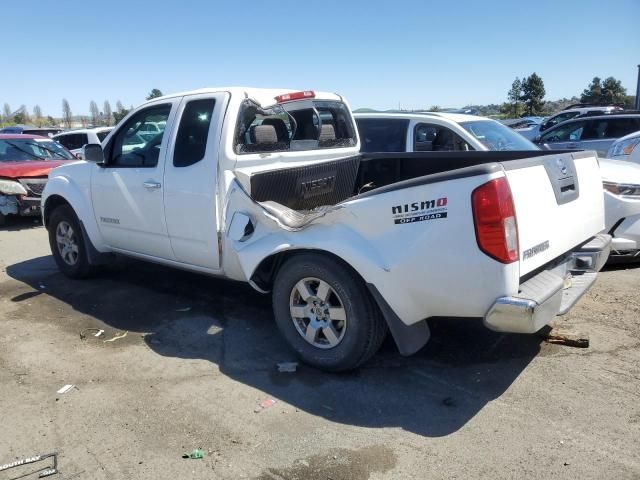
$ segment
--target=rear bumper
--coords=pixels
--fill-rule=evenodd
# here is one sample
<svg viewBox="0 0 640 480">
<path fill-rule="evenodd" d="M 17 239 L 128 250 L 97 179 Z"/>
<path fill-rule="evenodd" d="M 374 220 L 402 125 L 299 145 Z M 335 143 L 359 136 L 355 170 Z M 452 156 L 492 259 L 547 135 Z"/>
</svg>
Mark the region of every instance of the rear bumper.
<svg viewBox="0 0 640 480">
<path fill-rule="evenodd" d="M 576 303 L 595 281 L 597 274 L 606 262 L 611 248 L 611 237 L 606 234 L 599 234 L 567 255 L 563 260 L 544 270 L 520 285 L 519 295 L 498 298 L 485 316 L 484 323 L 490 329 L 501 332 L 524 333 L 534 333 L 547 324 L 557 315 L 563 315 Z"/>
</svg>

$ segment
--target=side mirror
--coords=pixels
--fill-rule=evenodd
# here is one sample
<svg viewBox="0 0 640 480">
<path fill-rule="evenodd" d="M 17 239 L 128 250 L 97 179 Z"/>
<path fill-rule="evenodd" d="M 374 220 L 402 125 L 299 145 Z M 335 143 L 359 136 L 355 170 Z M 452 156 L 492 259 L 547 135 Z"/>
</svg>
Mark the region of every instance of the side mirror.
<svg viewBox="0 0 640 480">
<path fill-rule="evenodd" d="M 87 144 L 82 147 L 82 155 L 86 161 L 100 164 L 104 162 L 104 154 L 102 148 L 100 144 Z"/>
<path fill-rule="evenodd" d="M 541 148 L 545 150 L 552 150 L 551 146 L 546 143 L 542 143 L 544 144 L 541 144 Z"/>
</svg>

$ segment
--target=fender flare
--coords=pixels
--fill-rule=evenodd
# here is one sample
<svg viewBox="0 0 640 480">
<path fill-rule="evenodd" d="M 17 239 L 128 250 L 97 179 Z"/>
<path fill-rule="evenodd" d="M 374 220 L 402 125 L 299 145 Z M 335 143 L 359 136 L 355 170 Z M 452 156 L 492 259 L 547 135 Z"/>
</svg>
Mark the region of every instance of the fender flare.
<svg viewBox="0 0 640 480">
<path fill-rule="evenodd" d="M 315 235 L 303 243 L 293 244 L 291 236 L 287 232 L 273 233 L 262 238 L 242 249 L 242 253 L 237 256 L 250 284 L 259 291 L 265 293 L 267 289 L 255 283 L 255 274 L 265 262 L 277 257 L 303 251 L 322 253 L 336 258 L 357 272 L 367 287 L 385 319 L 401 355 L 405 356 L 414 354 L 424 346 L 430 338 L 430 330 L 426 320 L 407 325 L 401 320 L 376 287 L 372 280 L 377 275 L 383 275 L 389 271 L 381 256 L 372 248 L 370 243 L 351 230 L 334 224 L 330 227 L 333 235 Z M 330 228 L 326 225 L 318 225 L 317 229 Z M 343 241 L 336 243 L 334 234 Z M 278 264 L 272 273 L 274 278 Z M 336 229 L 343 230 L 336 233 Z"/>
<path fill-rule="evenodd" d="M 104 245 L 91 205 L 91 201 L 82 191 L 79 186 L 72 181 L 68 177 L 61 175 L 57 175 L 48 180 L 42 200 L 42 209 L 43 221 L 46 227 L 50 213 L 52 203 L 57 204 L 53 199 L 57 199 L 69 204 L 76 214 L 82 226 L 85 239 L 88 240 L 95 251 L 99 253 L 106 253 L 109 251 Z"/>
</svg>

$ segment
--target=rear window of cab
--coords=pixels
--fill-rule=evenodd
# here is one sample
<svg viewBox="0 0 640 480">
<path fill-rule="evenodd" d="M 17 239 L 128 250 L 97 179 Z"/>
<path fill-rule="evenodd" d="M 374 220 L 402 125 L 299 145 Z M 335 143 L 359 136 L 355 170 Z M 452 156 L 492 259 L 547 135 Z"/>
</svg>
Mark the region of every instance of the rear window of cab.
<svg viewBox="0 0 640 480">
<path fill-rule="evenodd" d="M 304 100 L 280 104 L 264 109 L 253 101 L 247 100 L 242 104 L 236 131 L 234 147 L 237 154 L 297 151 L 353 147 L 358 143 L 351 115 L 346 105 L 338 101 Z"/>
</svg>

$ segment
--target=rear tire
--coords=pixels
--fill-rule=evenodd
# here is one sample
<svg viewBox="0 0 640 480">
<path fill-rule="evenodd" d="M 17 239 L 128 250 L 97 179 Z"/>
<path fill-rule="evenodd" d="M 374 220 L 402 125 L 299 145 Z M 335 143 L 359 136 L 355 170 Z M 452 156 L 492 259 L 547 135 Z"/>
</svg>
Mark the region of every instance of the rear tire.
<svg viewBox="0 0 640 480">
<path fill-rule="evenodd" d="M 325 255 L 314 253 L 304 253 L 289 258 L 280 269 L 275 280 L 273 291 L 273 306 L 276 323 L 289 345 L 305 363 L 327 371 L 342 371 L 354 369 L 369 359 L 377 352 L 387 333 L 387 325 L 363 281 L 353 270 L 339 261 Z"/>
<path fill-rule="evenodd" d="M 54 210 L 51 215 L 48 226 L 49 240 L 51 251 L 58 267 L 66 276 L 76 279 L 85 278 L 91 275 L 95 270 L 89 262 L 87 249 L 85 243 L 80 223 L 73 209 L 68 205 L 61 205 Z"/>
</svg>

